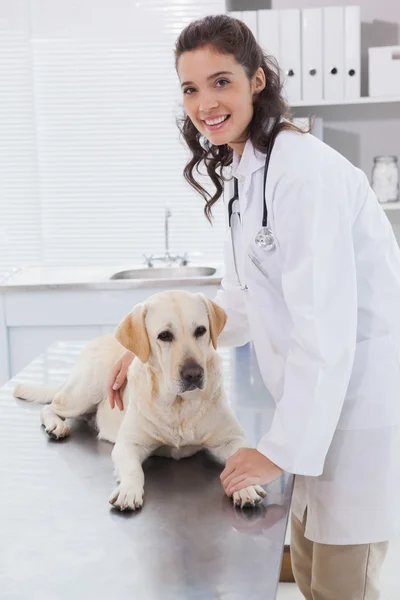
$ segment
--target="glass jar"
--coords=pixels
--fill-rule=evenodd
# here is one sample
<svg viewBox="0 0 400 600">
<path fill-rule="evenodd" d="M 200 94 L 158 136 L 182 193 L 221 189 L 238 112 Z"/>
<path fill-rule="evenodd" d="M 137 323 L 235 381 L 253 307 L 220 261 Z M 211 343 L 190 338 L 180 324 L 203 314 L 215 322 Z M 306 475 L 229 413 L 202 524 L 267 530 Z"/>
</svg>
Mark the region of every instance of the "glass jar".
<svg viewBox="0 0 400 600">
<path fill-rule="evenodd" d="M 378 156 L 374 158 L 374 164 L 372 172 L 372 187 L 380 203 L 394 202 L 399 200 L 399 171 L 397 157 L 393 156 Z"/>
</svg>

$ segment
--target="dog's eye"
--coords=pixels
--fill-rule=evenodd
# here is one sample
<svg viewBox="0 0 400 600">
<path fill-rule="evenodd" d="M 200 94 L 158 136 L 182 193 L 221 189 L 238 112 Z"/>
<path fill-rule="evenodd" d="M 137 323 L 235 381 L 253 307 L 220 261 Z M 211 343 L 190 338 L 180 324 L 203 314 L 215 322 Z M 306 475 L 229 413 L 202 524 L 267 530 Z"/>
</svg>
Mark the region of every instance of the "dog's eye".
<svg viewBox="0 0 400 600">
<path fill-rule="evenodd" d="M 158 339 L 165 342 L 172 342 L 174 338 L 173 334 L 170 331 L 166 330 L 167 331 L 163 331 L 158 335 Z"/>
<path fill-rule="evenodd" d="M 202 326 L 198 326 L 200 327 L 197 327 L 194 334 L 196 338 L 203 336 L 206 332 L 207 331 L 206 327 Z"/>
</svg>

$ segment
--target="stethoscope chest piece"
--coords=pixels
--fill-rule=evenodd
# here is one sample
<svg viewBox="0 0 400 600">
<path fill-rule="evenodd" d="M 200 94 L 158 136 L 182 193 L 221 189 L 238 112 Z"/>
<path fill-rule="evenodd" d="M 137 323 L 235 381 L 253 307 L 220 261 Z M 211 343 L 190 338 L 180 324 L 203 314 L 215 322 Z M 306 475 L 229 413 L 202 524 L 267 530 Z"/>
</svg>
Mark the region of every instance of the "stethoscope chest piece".
<svg viewBox="0 0 400 600">
<path fill-rule="evenodd" d="M 268 227 L 263 226 L 258 232 L 255 238 L 255 242 L 256 246 L 260 248 L 269 251 L 275 250 L 276 246 L 274 236 L 271 229 Z"/>
<path fill-rule="evenodd" d="M 263 206 L 262 225 L 255 237 L 255 245 L 262 250 L 269 252 L 276 250 L 276 245 L 273 232 L 268 226 L 268 214 L 266 198 L 266 188 L 267 176 L 270 158 L 275 139 L 279 132 L 279 127 L 280 119 L 278 118 L 273 126 L 270 136 L 267 149 L 264 167 L 263 182 Z M 231 232 L 232 248 L 235 272 L 241 289 L 247 289 L 247 285 L 242 285 L 237 265 L 235 243 L 231 221 L 234 214 L 238 215 L 240 221 L 240 214 L 234 210 L 234 204 L 239 201 L 239 197 L 238 182 L 236 177 L 234 177 L 234 194 L 228 204 L 228 221 Z"/>
</svg>

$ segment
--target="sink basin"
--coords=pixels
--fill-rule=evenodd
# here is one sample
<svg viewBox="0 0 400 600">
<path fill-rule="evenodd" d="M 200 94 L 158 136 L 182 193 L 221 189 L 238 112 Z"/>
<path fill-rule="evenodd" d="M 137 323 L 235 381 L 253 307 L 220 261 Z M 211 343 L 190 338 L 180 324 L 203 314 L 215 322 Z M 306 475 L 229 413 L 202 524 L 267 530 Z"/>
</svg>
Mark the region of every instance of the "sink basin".
<svg viewBox="0 0 400 600">
<path fill-rule="evenodd" d="M 193 266 L 175 266 L 171 267 L 166 267 L 156 268 L 152 267 L 146 268 L 141 268 L 126 270 L 115 273 L 110 277 L 111 280 L 128 279 L 142 279 L 146 280 L 157 279 L 170 279 L 193 278 L 198 277 L 211 276 L 215 274 L 216 269 L 211 267 Z"/>
</svg>

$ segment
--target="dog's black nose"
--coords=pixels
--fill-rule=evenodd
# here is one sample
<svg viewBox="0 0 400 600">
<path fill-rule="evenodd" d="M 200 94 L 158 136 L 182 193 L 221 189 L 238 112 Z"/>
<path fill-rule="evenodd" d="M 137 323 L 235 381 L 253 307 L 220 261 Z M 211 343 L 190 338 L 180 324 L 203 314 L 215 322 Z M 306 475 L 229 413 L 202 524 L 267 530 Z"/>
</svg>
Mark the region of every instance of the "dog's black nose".
<svg viewBox="0 0 400 600">
<path fill-rule="evenodd" d="M 187 360 L 184 364 L 181 370 L 181 377 L 188 389 L 197 387 L 201 387 L 200 386 L 203 380 L 204 375 L 204 371 L 202 367 L 193 360 Z"/>
</svg>

